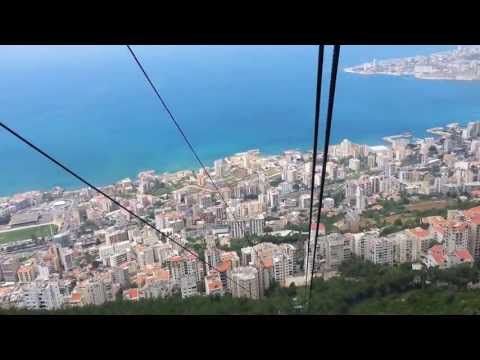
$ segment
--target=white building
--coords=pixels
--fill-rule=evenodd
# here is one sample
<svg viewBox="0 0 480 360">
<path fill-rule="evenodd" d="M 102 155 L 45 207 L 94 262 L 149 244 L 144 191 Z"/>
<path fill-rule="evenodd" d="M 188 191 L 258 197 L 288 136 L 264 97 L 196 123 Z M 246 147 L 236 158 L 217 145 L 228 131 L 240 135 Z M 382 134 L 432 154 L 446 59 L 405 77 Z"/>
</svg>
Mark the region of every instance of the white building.
<svg viewBox="0 0 480 360">
<path fill-rule="evenodd" d="M 224 176 L 224 163 L 223 159 L 218 159 L 220 160 L 215 160 L 214 162 L 215 176 L 218 178 L 220 178 Z"/>
<path fill-rule="evenodd" d="M 196 277 L 193 275 L 187 275 L 182 277 L 180 283 L 181 293 L 182 299 L 198 295 L 199 294 L 198 290 L 197 281 Z"/>
<path fill-rule="evenodd" d="M 225 291 L 224 290 L 222 282 L 219 273 L 215 271 L 210 271 L 205 278 L 205 287 L 206 295 L 213 296 L 217 295 L 218 296 L 223 296 Z"/>
<path fill-rule="evenodd" d="M 144 297 L 147 299 L 152 298 L 156 299 L 157 298 L 165 298 L 171 295 L 172 293 L 173 288 L 171 282 L 162 280 L 158 281 L 155 281 L 150 283 L 142 288 L 142 292 L 144 293 Z"/>
<path fill-rule="evenodd" d="M 311 202 L 311 198 L 309 194 L 304 194 L 299 197 L 299 199 L 300 207 L 303 209 L 309 209 L 310 207 Z"/>
<path fill-rule="evenodd" d="M 60 248 L 59 250 L 61 263 L 64 270 L 67 271 L 71 270 L 73 266 L 73 250 L 72 250 L 68 248 Z"/>
<path fill-rule="evenodd" d="M 145 266 L 154 264 L 155 260 L 154 251 L 153 247 L 147 246 L 140 248 L 136 251 L 137 257 L 137 263 L 139 264 L 140 268 L 144 268 Z"/>
<path fill-rule="evenodd" d="M 255 267 L 251 266 L 241 266 L 231 270 L 229 281 L 229 290 L 231 288 L 232 296 L 236 298 L 240 298 L 244 297 L 254 299 L 259 299 L 261 295 L 259 287 L 259 278 L 258 271 Z"/>
<path fill-rule="evenodd" d="M 250 265 L 253 261 L 254 257 L 254 251 L 253 247 L 246 247 L 241 249 L 241 264 L 242 266 L 246 266 Z"/>
<path fill-rule="evenodd" d="M 95 280 L 91 279 L 85 285 L 85 295 L 87 304 L 100 305 L 107 301 L 107 296 L 104 285 L 103 281 L 99 280 Z"/>
<path fill-rule="evenodd" d="M 373 263 L 378 264 L 393 265 L 394 257 L 394 245 L 393 240 L 388 238 L 383 237 L 377 238 L 373 237 L 369 239 L 367 259 Z"/>
<path fill-rule="evenodd" d="M 325 255 L 326 265 L 329 270 L 336 270 L 342 262 L 347 261 L 351 259 L 352 251 L 352 243 L 351 239 L 344 235 L 336 233 L 333 233 L 326 236 L 325 242 Z"/>
<path fill-rule="evenodd" d="M 112 267 L 112 271 L 111 275 L 113 284 L 117 284 L 124 288 L 126 288 L 129 282 L 129 276 L 128 269 L 127 267 L 123 267 L 115 266 L 116 267 Z"/>
<path fill-rule="evenodd" d="M 270 208 L 278 208 L 279 206 L 279 194 L 278 190 L 274 189 L 270 189 L 268 192 L 268 203 Z"/>
<path fill-rule="evenodd" d="M 122 253 L 110 256 L 109 260 L 106 262 L 112 267 L 116 267 L 121 265 L 128 261 L 128 253 L 126 252 Z"/>
<path fill-rule="evenodd" d="M 28 309 L 32 309 L 36 310 L 41 309 L 49 310 L 61 308 L 64 302 L 63 296 L 61 295 L 59 287 L 57 282 L 53 281 L 43 280 L 37 280 L 28 285 L 25 290 L 24 295 L 23 302 L 23 306 Z"/>
<path fill-rule="evenodd" d="M 360 161 L 361 160 L 352 158 L 352 159 L 349 160 L 349 168 L 353 171 L 358 172 L 360 169 Z"/>
<path fill-rule="evenodd" d="M 367 206 L 367 196 L 366 198 L 365 192 L 361 187 L 357 187 L 356 192 L 356 198 L 355 207 L 358 213 L 362 213 L 365 210 Z"/>
<path fill-rule="evenodd" d="M 106 229 L 105 234 L 106 244 L 112 244 L 129 240 L 128 235 L 128 231 L 123 229 L 118 229 L 114 227 Z"/>
<path fill-rule="evenodd" d="M 215 247 L 208 247 L 204 252 L 205 260 L 208 265 L 207 264 L 208 270 L 211 270 L 216 267 L 216 265 L 220 262 L 221 258 L 221 253 L 219 249 Z"/>
<path fill-rule="evenodd" d="M 333 209 L 335 207 L 335 203 L 333 198 L 328 197 L 323 199 L 323 204 L 322 204 L 324 209 L 329 210 Z"/>
<path fill-rule="evenodd" d="M 239 220 L 234 220 L 230 222 L 230 230 L 232 238 L 241 238 L 247 235 L 262 235 L 264 232 L 265 219 L 261 216 L 257 216 L 259 217 L 254 218 Z"/>
</svg>

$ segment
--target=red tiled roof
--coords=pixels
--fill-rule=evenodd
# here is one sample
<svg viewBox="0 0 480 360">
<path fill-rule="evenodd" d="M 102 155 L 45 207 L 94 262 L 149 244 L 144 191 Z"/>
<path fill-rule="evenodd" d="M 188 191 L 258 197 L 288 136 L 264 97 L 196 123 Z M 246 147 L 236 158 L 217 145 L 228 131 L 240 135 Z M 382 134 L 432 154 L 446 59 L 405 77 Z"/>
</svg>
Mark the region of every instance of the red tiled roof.
<svg viewBox="0 0 480 360">
<path fill-rule="evenodd" d="M 81 295 L 82 294 L 78 293 L 75 292 L 71 294 L 71 301 L 74 302 L 80 302 L 81 300 Z"/>
<path fill-rule="evenodd" d="M 451 228 L 458 231 L 459 230 L 466 230 L 464 229 L 468 228 L 468 223 L 464 222 L 449 222 L 448 225 Z"/>
<path fill-rule="evenodd" d="M 264 258 L 263 261 L 263 266 L 266 268 L 271 268 L 273 265 L 273 260 L 270 256 L 269 258 Z"/>
<path fill-rule="evenodd" d="M 480 215 L 480 206 L 478 206 L 464 211 L 464 215 L 468 217 L 472 217 L 476 215 Z"/>
<path fill-rule="evenodd" d="M 195 260 L 198 259 L 198 254 L 193 251 L 192 252 L 191 254 L 187 254 L 186 257 L 187 259 L 191 261 L 191 260 Z"/>
<path fill-rule="evenodd" d="M 437 264 L 441 264 L 445 262 L 445 254 L 444 249 L 442 245 L 434 245 L 433 247 L 429 249 L 429 253 L 433 258 Z"/>
<path fill-rule="evenodd" d="M 429 236 L 430 234 L 428 231 L 420 227 L 415 228 L 409 229 L 408 228 L 408 232 L 412 235 L 418 238 L 424 238 Z"/>
<path fill-rule="evenodd" d="M 325 225 L 322 223 L 320 223 L 318 227 L 320 235 L 321 234 L 325 234 Z M 317 223 L 316 225 L 316 223 L 312 223 L 311 226 L 311 230 L 316 230 Z"/>
<path fill-rule="evenodd" d="M 434 231 L 439 233 L 444 234 L 445 230 L 443 226 L 444 225 L 438 224 L 433 224 L 433 229 Z"/>
<path fill-rule="evenodd" d="M 471 215 L 470 219 L 472 223 L 476 225 L 480 225 L 480 214 L 476 214 L 472 216 Z"/>
<path fill-rule="evenodd" d="M 157 278 L 161 280 L 169 280 L 170 278 L 170 272 L 167 270 L 161 269 L 155 272 Z"/>
<path fill-rule="evenodd" d="M 231 262 L 229 261 L 222 261 L 218 263 L 217 264 L 215 268 L 220 272 L 224 272 L 228 271 L 231 267 Z"/>
<path fill-rule="evenodd" d="M 455 254 L 461 261 L 466 262 L 473 262 L 473 258 L 468 250 L 464 249 L 463 249 L 455 251 Z"/>
<path fill-rule="evenodd" d="M 23 265 L 21 265 L 17 271 L 17 273 L 22 273 L 27 272 L 27 273 L 31 271 L 32 270 L 31 266 Z"/>
<path fill-rule="evenodd" d="M 208 281 L 208 286 L 209 290 L 214 290 L 221 289 L 223 286 L 221 281 L 217 279 L 212 280 Z"/>
<path fill-rule="evenodd" d="M 173 256 L 168 259 L 169 261 L 174 262 L 180 261 L 184 258 L 182 256 L 176 255 L 178 256 Z"/>
<path fill-rule="evenodd" d="M 227 252 L 223 252 L 221 255 L 221 259 L 225 261 L 231 260 L 237 256 L 236 252 L 234 251 L 229 251 Z"/>
<path fill-rule="evenodd" d="M 131 300 L 139 299 L 138 298 L 139 295 L 138 288 L 132 288 L 128 290 L 127 291 L 127 297 Z"/>
<path fill-rule="evenodd" d="M 424 222 L 427 223 L 431 224 L 433 226 L 437 225 L 441 225 L 445 223 L 446 221 L 443 217 L 439 216 L 429 216 L 431 217 L 427 217 L 423 218 Z"/>
</svg>

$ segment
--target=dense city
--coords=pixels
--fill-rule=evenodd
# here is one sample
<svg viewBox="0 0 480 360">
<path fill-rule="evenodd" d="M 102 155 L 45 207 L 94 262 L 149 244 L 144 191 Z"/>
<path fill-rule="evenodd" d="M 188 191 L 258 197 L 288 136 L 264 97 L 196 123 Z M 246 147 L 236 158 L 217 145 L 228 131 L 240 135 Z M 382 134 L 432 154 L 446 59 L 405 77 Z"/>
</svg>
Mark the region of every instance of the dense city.
<svg viewBox="0 0 480 360">
<path fill-rule="evenodd" d="M 455 50 L 451 51 L 435 53 L 428 56 L 418 56 L 399 59 L 391 59 L 378 61 L 375 59 L 371 62 L 345 69 L 346 72 L 368 75 L 372 75 L 376 74 L 413 76 L 419 79 L 442 80 L 480 80 L 480 48 L 477 44 L 473 46 L 458 46 Z"/>
<path fill-rule="evenodd" d="M 126 179 L 100 189 L 124 206 L 152 224 L 158 231 L 142 222 L 93 189 L 68 190 L 57 188 L 46 192 L 32 191 L 0 199 L 0 306 L 5 309 L 50 310 L 103 304 L 119 300 L 128 302 L 177 296 L 185 299 L 200 296 L 264 299 L 272 287 L 304 286 L 312 271 L 318 279 L 331 279 L 341 276 L 338 270 L 341 265 L 353 259 L 391 267 L 407 264 L 413 270 L 454 268 L 460 265 L 473 266 L 480 258 L 480 179 L 480 122 L 470 122 L 465 126 L 455 123 L 429 130 L 432 137 L 416 138 L 409 133 L 385 137 L 385 145 L 371 146 L 344 141 L 330 146 L 326 168 L 326 183 L 319 224 L 312 223 L 309 239 L 310 182 L 314 171 L 314 209 L 318 206 L 323 155 L 319 155 L 315 170 L 311 151 L 289 150 L 279 155 L 262 155 L 259 150 L 252 150 L 214 161 L 212 169 L 158 174 L 153 171 L 140 172 L 136 180 Z M 317 230 L 319 235 L 316 250 L 308 252 L 308 248 L 313 249 Z"/>
</svg>

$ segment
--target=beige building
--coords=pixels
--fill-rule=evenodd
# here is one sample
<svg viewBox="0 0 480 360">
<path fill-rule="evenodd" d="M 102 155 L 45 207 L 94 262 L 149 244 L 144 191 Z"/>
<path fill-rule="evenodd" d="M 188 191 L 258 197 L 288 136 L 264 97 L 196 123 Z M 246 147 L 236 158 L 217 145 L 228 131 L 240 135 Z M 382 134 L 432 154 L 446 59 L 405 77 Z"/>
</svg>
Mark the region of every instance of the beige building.
<svg viewBox="0 0 480 360">
<path fill-rule="evenodd" d="M 233 298 L 240 298 L 244 297 L 254 299 L 259 299 L 261 295 L 259 285 L 259 276 L 258 271 L 255 267 L 251 266 L 241 266 L 231 270 L 229 281 L 229 287 L 231 290 Z"/>
<path fill-rule="evenodd" d="M 34 265 L 30 263 L 30 264 L 21 265 L 19 269 L 17 271 L 18 281 L 20 282 L 29 283 L 35 280 L 37 273 L 36 269 Z"/>
</svg>

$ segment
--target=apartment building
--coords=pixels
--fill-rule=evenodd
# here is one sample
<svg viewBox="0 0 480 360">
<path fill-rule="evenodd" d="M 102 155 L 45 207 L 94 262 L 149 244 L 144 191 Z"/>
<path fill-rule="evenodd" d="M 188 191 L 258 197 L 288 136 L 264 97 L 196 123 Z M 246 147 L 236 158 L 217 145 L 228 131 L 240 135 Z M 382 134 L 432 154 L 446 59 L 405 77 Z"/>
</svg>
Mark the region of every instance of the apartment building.
<svg viewBox="0 0 480 360">
<path fill-rule="evenodd" d="M 230 272 L 229 287 L 231 290 L 232 296 L 236 298 L 240 298 L 244 297 L 254 299 L 259 299 L 261 295 L 260 293 L 259 280 L 259 275 L 258 271 L 255 267 L 251 266 L 242 266 L 234 269 Z"/>
<path fill-rule="evenodd" d="M 64 302 L 64 299 L 60 292 L 60 290 L 57 281 L 41 280 L 37 280 L 29 284 L 24 289 L 23 306 L 28 309 L 37 310 L 42 309 L 47 310 L 51 310 L 61 308 Z"/>
<path fill-rule="evenodd" d="M 233 238 L 241 238 L 247 235 L 260 235 L 264 234 L 265 220 L 263 216 L 259 216 L 254 218 L 238 220 L 234 220 L 230 222 L 230 233 Z"/>
<path fill-rule="evenodd" d="M 393 240 L 385 237 L 381 237 L 377 238 L 373 237 L 369 239 L 367 257 L 368 260 L 376 264 L 393 265 L 394 257 L 394 245 Z"/>
</svg>

